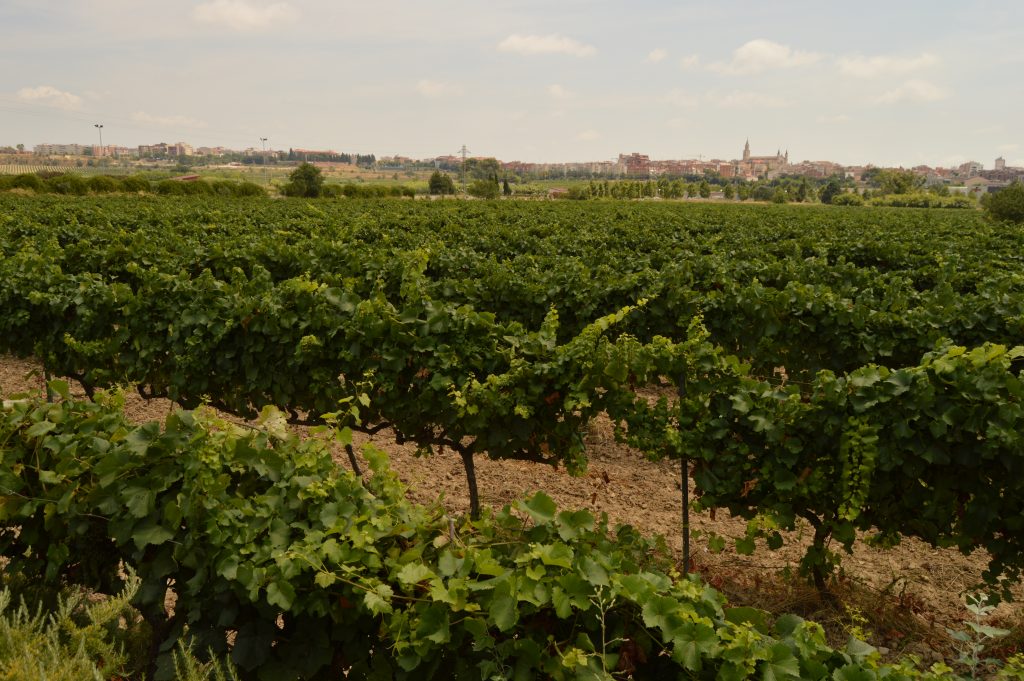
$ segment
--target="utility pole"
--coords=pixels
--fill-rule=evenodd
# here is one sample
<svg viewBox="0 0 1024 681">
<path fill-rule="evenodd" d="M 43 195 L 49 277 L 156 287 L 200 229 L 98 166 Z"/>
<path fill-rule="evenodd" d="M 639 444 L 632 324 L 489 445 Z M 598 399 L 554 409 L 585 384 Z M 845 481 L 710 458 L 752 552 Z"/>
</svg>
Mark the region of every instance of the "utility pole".
<svg viewBox="0 0 1024 681">
<path fill-rule="evenodd" d="M 266 143 L 268 138 L 264 137 L 260 137 L 261 142 L 263 147 L 263 155 L 264 177 L 265 185 L 269 186 L 269 182 L 267 164 L 267 152 Z"/>
<path fill-rule="evenodd" d="M 94 127 L 98 129 L 99 135 L 99 148 L 100 156 L 104 155 L 103 145 L 102 138 L 102 134 L 103 124 L 94 124 Z"/>
<path fill-rule="evenodd" d="M 461 170 L 461 179 L 463 194 L 467 193 L 466 192 L 466 163 L 467 155 L 469 151 L 464 143 L 460 150 L 461 155 L 462 159 Z"/>
</svg>

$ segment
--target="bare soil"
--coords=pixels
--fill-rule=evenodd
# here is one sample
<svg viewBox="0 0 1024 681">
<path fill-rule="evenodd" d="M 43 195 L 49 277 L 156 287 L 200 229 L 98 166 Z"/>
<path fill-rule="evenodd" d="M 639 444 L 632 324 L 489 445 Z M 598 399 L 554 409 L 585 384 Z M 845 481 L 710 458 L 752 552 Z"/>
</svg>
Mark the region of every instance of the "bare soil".
<svg viewBox="0 0 1024 681">
<path fill-rule="evenodd" d="M 746 522 L 724 512 L 692 514 L 691 527 L 701 533 L 691 544 L 693 566 L 713 586 L 723 592 L 735 605 L 752 605 L 775 613 L 794 612 L 822 623 L 833 643 L 841 645 L 855 628 L 890 656 L 913 652 L 925 662 L 955 659 L 957 652 L 947 630 L 963 630 L 970 616 L 964 606 L 964 596 L 979 583 L 988 555 L 980 551 L 967 556 L 950 549 L 938 549 L 909 537 L 893 549 L 878 549 L 858 541 L 852 554 L 843 556 L 841 572 L 833 586 L 836 598 L 824 600 L 796 574 L 798 563 L 812 536 L 807 526 L 786 534 L 784 548 L 773 552 L 761 544 L 752 556 L 738 555 L 733 540 L 743 536 Z M 530 463 L 477 458 L 477 475 L 482 505 L 498 508 L 543 489 L 562 508 L 585 509 L 607 514 L 612 524 L 631 524 L 647 534 L 661 534 L 677 557 L 682 555 L 680 473 L 678 463 L 649 461 L 638 452 L 615 441 L 612 425 L 606 418 L 592 422 L 588 435 L 589 471 L 577 478 L 562 470 Z M 439 498 L 452 513 L 468 512 L 466 483 L 460 459 L 455 453 L 418 458 L 414 445 L 398 445 L 387 431 L 374 435 L 372 443 L 389 454 L 393 468 L 408 487 L 408 496 L 416 502 L 431 502 Z M 44 391 L 45 384 L 40 366 L 35 361 L 0 356 L 0 396 L 7 398 L 16 393 Z M 1017 584 L 1014 603 L 1000 605 L 986 623 L 1013 629 L 993 652 L 1000 657 L 1024 650 L 1024 585 Z M 145 400 L 129 390 L 125 411 L 132 421 L 162 420 L 175 406 L 166 400 Z M 729 539 L 726 550 L 716 553 L 710 551 L 704 538 L 709 531 Z M 346 456 L 338 452 L 339 465 L 348 466 Z M 356 434 L 357 445 L 369 439 Z"/>
</svg>

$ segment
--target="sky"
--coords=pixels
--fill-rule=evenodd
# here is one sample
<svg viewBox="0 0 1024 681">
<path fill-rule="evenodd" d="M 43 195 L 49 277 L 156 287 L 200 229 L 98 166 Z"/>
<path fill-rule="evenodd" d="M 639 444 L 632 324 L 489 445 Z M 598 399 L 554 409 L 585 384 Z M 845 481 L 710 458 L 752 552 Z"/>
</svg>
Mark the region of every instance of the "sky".
<svg viewBox="0 0 1024 681">
<path fill-rule="evenodd" d="M 196 146 L 261 147 L 262 136 L 273 149 L 306 148 L 426 158 L 457 153 L 464 143 L 472 155 L 536 162 L 598 161 L 637 151 L 655 159 L 738 158 L 748 137 L 754 156 L 789 150 L 791 160 L 830 160 L 845 164 L 950 166 L 974 159 L 990 169 L 997 156 L 1024 167 L 1024 3 L 1019 0 L 890 0 L 886 2 L 613 0 L 428 1 L 384 0 L 0 0 L 0 144 L 97 143 L 100 123 L 105 144 L 131 145 L 184 141 Z"/>
</svg>

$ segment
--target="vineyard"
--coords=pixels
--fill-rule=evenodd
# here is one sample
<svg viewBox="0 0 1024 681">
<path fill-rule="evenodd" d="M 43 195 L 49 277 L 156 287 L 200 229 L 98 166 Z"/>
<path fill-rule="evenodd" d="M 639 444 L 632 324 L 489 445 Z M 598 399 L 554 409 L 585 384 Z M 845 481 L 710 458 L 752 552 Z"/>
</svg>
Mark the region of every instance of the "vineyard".
<svg viewBox="0 0 1024 681">
<path fill-rule="evenodd" d="M 951 672 L 882 665 L 868 647 L 829 648 L 816 625 L 791 616 L 772 622 L 751 609 L 731 608 L 698 580 L 680 577 L 664 550 L 629 528 L 612 529 L 588 511 L 560 509 L 541 491 L 497 513 L 480 502 L 475 466 L 483 458 L 555 465 L 577 474 L 588 468 L 587 429 L 606 419 L 618 440 L 691 476 L 701 509 L 722 509 L 751 522 L 736 550 L 779 546 L 799 522 L 814 534 L 799 569 L 825 594 L 844 550 L 863 537 L 885 546 L 910 536 L 934 546 L 987 552 L 986 590 L 1008 597 L 1024 566 L 1024 232 L 970 212 L 701 204 L 339 201 L 136 197 L 84 198 L 0 196 L 0 352 L 40 362 L 47 376 L 71 381 L 94 401 L 72 398 L 67 383 L 53 382 L 51 399 L 14 402 L 1 414 L 0 519 L 7 568 L 38 582 L 79 584 L 116 594 L 119 566 L 131 565 L 141 580 L 135 603 L 153 630 L 163 677 L 174 642 L 185 634 L 263 678 L 447 678 L 852 678 L 953 678 Z M 465 477 L 471 517 L 455 518 L 441 504 L 413 505 L 374 448 L 357 456 L 352 432 L 391 437 L 429 457 L 457 457 Z M 205 405 L 260 424 L 254 430 L 192 412 L 176 412 L 163 424 L 130 424 L 106 389 L 119 386 L 190 409 Z M 286 424 L 310 427 L 342 448 L 350 471 L 338 469 L 321 439 L 295 440 Z M 167 613 L 168 579 L 177 604 Z"/>
</svg>

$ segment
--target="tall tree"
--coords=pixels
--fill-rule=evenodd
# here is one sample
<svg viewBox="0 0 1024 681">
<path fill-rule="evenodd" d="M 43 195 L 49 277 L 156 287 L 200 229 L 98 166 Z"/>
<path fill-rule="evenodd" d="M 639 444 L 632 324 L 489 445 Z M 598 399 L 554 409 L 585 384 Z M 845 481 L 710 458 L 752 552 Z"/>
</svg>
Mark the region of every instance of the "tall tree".
<svg viewBox="0 0 1024 681">
<path fill-rule="evenodd" d="M 428 183 L 428 190 L 431 195 L 451 195 L 455 193 L 455 185 L 453 179 L 445 173 L 441 173 L 439 170 L 435 170 L 431 176 Z"/>
<path fill-rule="evenodd" d="M 285 195 L 290 196 L 312 198 L 321 196 L 323 188 L 324 179 L 319 168 L 308 163 L 301 163 L 289 176 L 289 182 L 284 188 Z"/>
</svg>

